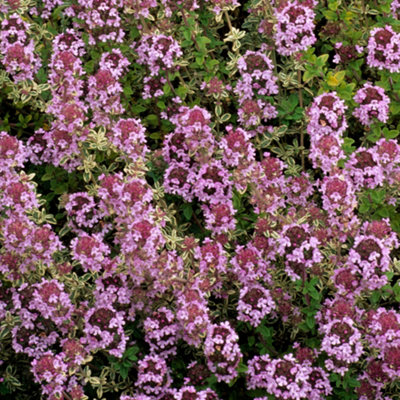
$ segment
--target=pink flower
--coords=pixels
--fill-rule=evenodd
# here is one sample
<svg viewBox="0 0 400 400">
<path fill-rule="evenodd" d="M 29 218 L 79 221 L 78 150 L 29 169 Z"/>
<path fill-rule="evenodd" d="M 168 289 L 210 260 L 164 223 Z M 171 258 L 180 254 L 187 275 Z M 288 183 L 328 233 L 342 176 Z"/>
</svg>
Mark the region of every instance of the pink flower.
<svg viewBox="0 0 400 400">
<path fill-rule="evenodd" d="M 218 381 L 223 381 L 228 383 L 238 375 L 237 368 L 242 356 L 239 345 L 237 343 L 239 338 L 235 331 L 230 326 L 229 322 L 225 321 L 220 324 L 213 324 L 208 326 L 207 335 L 204 345 L 204 353 L 207 359 L 208 368 L 214 373 Z"/>
<path fill-rule="evenodd" d="M 400 35 L 394 31 L 390 25 L 386 25 L 385 27 L 375 27 L 370 32 L 370 36 L 367 47 L 368 51 L 367 62 L 370 67 L 376 67 L 381 70 L 386 69 L 393 73 L 400 71 Z"/>
<path fill-rule="evenodd" d="M 367 126 L 371 125 L 374 121 L 376 119 L 384 123 L 389 119 L 389 108 L 390 100 L 383 89 L 378 86 L 374 86 L 368 82 L 364 84 L 363 88 L 359 89 L 354 97 L 354 100 L 361 105 L 353 111 L 353 115 L 359 119 L 362 124 Z"/>
<path fill-rule="evenodd" d="M 299 51 L 306 50 L 317 41 L 313 32 L 315 27 L 314 22 L 315 14 L 311 7 L 305 6 L 304 4 L 297 1 L 287 3 L 287 4 L 283 9 L 275 11 L 276 18 L 277 22 L 276 27 L 276 32 L 274 37 L 278 52 L 282 55 L 289 56 Z"/>
</svg>

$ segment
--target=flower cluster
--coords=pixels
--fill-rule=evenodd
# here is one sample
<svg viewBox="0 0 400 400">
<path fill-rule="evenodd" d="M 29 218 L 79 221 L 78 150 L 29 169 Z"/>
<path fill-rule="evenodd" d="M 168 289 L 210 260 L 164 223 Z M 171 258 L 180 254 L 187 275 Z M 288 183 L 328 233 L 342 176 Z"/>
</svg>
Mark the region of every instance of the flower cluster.
<svg viewBox="0 0 400 400">
<path fill-rule="evenodd" d="M 29 0 L 6 0 L 0 7 L 0 80 L 3 84 L 0 150 L 0 391 L 8 397 L 19 381 L 47 400 L 87 400 L 87 395 L 132 400 L 220 400 L 237 391 L 240 399 L 318 400 L 345 395 L 363 400 L 389 400 L 400 378 L 400 327 L 398 271 L 398 185 L 400 181 L 400 146 L 393 125 L 383 128 L 384 123 L 397 123 L 397 77 L 392 72 L 400 72 L 400 43 L 395 21 L 387 15 L 372 28 L 365 53 L 348 31 L 355 14 L 343 3 L 337 13 L 314 0 L 249 2 L 247 19 L 238 0 L 101 0 L 44 0 L 33 6 Z M 333 71 L 326 52 L 347 71 Z M 392 1 L 391 12 L 397 17 L 398 2 Z M 373 13 L 363 13 L 368 27 Z M 232 40 L 232 51 L 221 45 Z M 31 368 L 20 375 L 23 364 Z M 300 142 L 291 135 L 300 131 Z"/>
<path fill-rule="evenodd" d="M 276 22 L 276 31 L 274 38 L 278 52 L 282 55 L 289 56 L 299 51 L 305 50 L 316 42 L 316 38 L 314 32 L 315 25 L 314 24 L 315 13 L 312 8 L 304 3 L 294 0 L 296 1 L 289 2 L 280 10 L 275 10 Z"/>
<path fill-rule="evenodd" d="M 144 359 L 139 361 L 138 366 L 138 377 L 136 382 L 136 386 L 147 394 L 152 395 L 157 395 L 163 392 L 167 388 L 171 385 L 171 379 L 169 375 L 169 370 L 165 360 L 156 354 L 144 356 Z"/>
<path fill-rule="evenodd" d="M 176 126 L 175 131 L 165 137 L 163 149 L 164 160 L 170 164 L 164 175 L 165 192 L 180 195 L 187 201 L 192 201 L 195 197 L 202 203 L 201 207 L 205 217 L 206 227 L 215 234 L 220 234 L 234 229 L 235 223 L 233 218 L 234 212 L 232 200 L 232 183 L 230 179 L 231 174 L 221 161 L 211 158 L 218 144 L 214 138 L 209 124 L 211 115 L 205 110 L 195 105 L 195 108 L 181 107 L 178 113 L 169 118 Z"/>
<path fill-rule="evenodd" d="M 81 339 L 81 343 L 85 345 L 85 349 L 89 351 L 102 349 L 106 349 L 112 355 L 118 357 L 122 357 L 126 347 L 127 337 L 124 332 L 123 327 L 125 323 L 124 312 L 118 312 L 110 305 L 109 305 L 91 307 L 86 313 L 84 318 L 85 322 L 85 326 L 83 330 L 85 336 Z"/>
<path fill-rule="evenodd" d="M 386 69 L 392 72 L 400 72 L 400 35 L 392 30 L 393 29 L 389 24 L 381 28 L 376 27 L 371 30 L 367 48 L 368 49 L 367 62 L 370 67 L 375 67 L 381 70 Z"/>
<path fill-rule="evenodd" d="M 144 321 L 145 339 L 150 346 L 150 351 L 158 354 L 163 357 L 176 354 L 176 348 L 178 325 L 175 321 L 175 316 L 170 310 L 165 307 L 162 307 L 156 311 Z"/>
<path fill-rule="evenodd" d="M 229 322 L 225 321 L 220 324 L 211 324 L 208 326 L 207 335 L 204 345 L 204 353 L 207 359 L 208 368 L 214 373 L 218 381 L 223 381 L 228 383 L 238 375 L 237 368 L 242 356 L 239 346 L 237 343 L 239 338 L 235 331 L 230 326 Z"/>
<path fill-rule="evenodd" d="M 291 354 L 286 354 L 282 359 L 271 359 L 268 355 L 256 356 L 248 362 L 247 385 L 248 389 L 264 389 L 270 394 L 274 396 L 278 399 L 319 399 L 324 398 L 330 394 L 332 390 L 327 373 L 321 367 L 312 367 L 310 360 L 298 360 Z"/>
<path fill-rule="evenodd" d="M 0 36 L 0 51 L 3 57 L 1 61 L 7 71 L 13 78 L 16 83 L 28 79 L 33 80 L 35 75 L 38 71 L 42 64 L 40 58 L 35 52 L 35 45 L 34 40 L 29 38 L 30 26 L 27 22 L 23 21 L 18 14 L 12 14 L 1 21 Z"/>
<path fill-rule="evenodd" d="M 273 65 L 271 60 L 264 54 L 267 46 L 263 45 L 259 51 L 247 51 L 244 56 L 240 57 L 237 63 L 237 66 L 241 76 L 237 83 L 234 91 L 239 97 L 239 110 L 238 108 L 239 121 L 244 127 L 248 127 L 260 125 L 261 121 L 266 121 L 277 116 L 276 108 L 267 101 L 264 98 L 278 93 L 277 79 L 273 74 Z"/>
<path fill-rule="evenodd" d="M 332 174 L 332 175 L 324 177 L 321 183 L 320 190 L 322 194 L 322 198 L 324 209 L 332 216 L 339 212 L 341 216 L 350 215 L 353 211 L 357 204 L 354 185 L 351 180 L 347 178 L 344 174 Z"/>
<path fill-rule="evenodd" d="M 80 57 L 85 54 L 85 45 L 79 34 L 74 29 L 68 29 L 65 33 L 57 35 L 54 39 L 52 45 L 52 54 L 49 66 L 50 68 L 49 77 L 51 85 L 52 99 L 47 108 L 47 112 L 55 117 L 51 124 L 50 130 L 39 128 L 28 142 L 32 149 L 31 161 L 36 164 L 51 163 L 56 166 L 61 166 L 70 172 L 81 163 L 79 157 L 79 142 L 85 140 L 87 133 L 87 129 L 83 128 L 88 108 L 80 98 L 83 93 L 83 81 L 84 73 Z"/>
<path fill-rule="evenodd" d="M 355 236 L 353 247 L 350 249 L 347 262 L 354 275 L 359 275 L 363 278 L 360 283 L 363 290 L 374 290 L 383 287 L 387 282 L 387 277 L 384 272 L 389 271 L 390 260 L 390 254 L 393 249 L 400 246 L 395 234 L 391 230 L 386 219 L 381 221 L 375 221 L 371 224 L 365 224 L 361 232 Z M 376 231 L 377 226 L 386 228 L 383 234 L 380 230 Z"/>
<path fill-rule="evenodd" d="M 354 97 L 354 100 L 361 105 L 353 111 L 353 115 L 360 120 L 362 124 L 367 126 L 371 125 L 374 121 L 376 119 L 382 122 L 387 122 L 388 119 L 390 99 L 385 93 L 384 89 L 378 86 L 375 86 L 370 83 L 366 83 L 361 89 L 359 89 Z"/>
<path fill-rule="evenodd" d="M 124 0 L 88 0 L 90 1 L 80 2 L 76 5 L 68 7 L 64 10 L 64 14 L 69 17 L 74 17 L 79 20 L 73 23 L 76 30 L 80 28 L 89 33 L 89 44 L 94 45 L 99 42 L 107 42 L 107 41 L 120 43 L 124 40 L 125 33 L 121 26 L 121 17 L 118 9 L 124 6 Z"/>
<path fill-rule="evenodd" d="M 140 43 L 132 45 L 138 56 L 137 62 L 140 64 L 145 65 L 149 68 L 151 76 L 158 76 L 160 71 L 169 71 L 174 65 L 176 59 L 182 56 L 182 51 L 178 43 L 172 37 L 161 34 L 161 35 L 143 35 Z"/>
<path fill-rule="evenodd" d="M 54 355 L 51 351 L 45 353 L 40 357 L 32 361 L 32 370 L 36 383 L 41 383 L 42 392 L 50 396 L 55 396 L 52 398 L 59 398 L 62 394 L 64 384 L 67 378 L 67 365 L 64 363 L 60 354 Z"/>
<path fill-rule="evenodd" d="M 344 153 L 341 147 L 343 143 L 342 133 L 347 129 L 347 123 L 345 117 L 345 111 L 347 108 L 342 100 L 338 97 L 336 92 L 325 93 L 315 98 L 312 104 L 307 110 L 307 114 L 309 118 L 309 122 L 307 128 L 311 140 L 310 157 L 313 163 L 314 168 L 320 167 L 325 173 L 329 173 L 341 158 L 344 158 Z"/>
<path fill-rule="evenodd" d="M 275 307 L 275 304 L 269 291 L 259 284 L 254 284 L 252 285 L 244 286 L 240 292 L 240 296 L 237 308 L 238 312 L 238 320 L 244 321 L 249 323 L 256 328 L 260 324 L 264 317 L 270 314 Z"/>
<path fill-rule="evenodd" d="M 330 358 L 324 362 L 327 369 L 343 375 L 347 371 L 350 364 L 358 361 L 363 353 L 363 347 L 361 341 L 361 334 L 355 325 L 354 320 L 346 316 L 345 316 L 340 319 L 333 318 L 326 323 L 320 326 L 320 331 L 323 335 L 323 339 L 321 345 L 321 350 L 325 351 Z"/>
<path fill-rule="evenodd" d="M 356 59 L 357 57 L 357 47 L 351 44 L 345 45 L 341 42 L 336 42 L 335 45 L 336 54 L 333 60 L 336 64 L 344 63 L 348 63 Z"/>
<path fill-rule="evenodd" d="M 195 283 L 194 283 L 176 295 L 177 299 L 176 301 L 178 309 L 176 315 L 178 321 L 183 331 L 183 339 L 188 343 L 194 346 L 199 347 L 201 344 L 205 334 L 210 325 L 209 309 L 204 295 Z"/>
</svg>

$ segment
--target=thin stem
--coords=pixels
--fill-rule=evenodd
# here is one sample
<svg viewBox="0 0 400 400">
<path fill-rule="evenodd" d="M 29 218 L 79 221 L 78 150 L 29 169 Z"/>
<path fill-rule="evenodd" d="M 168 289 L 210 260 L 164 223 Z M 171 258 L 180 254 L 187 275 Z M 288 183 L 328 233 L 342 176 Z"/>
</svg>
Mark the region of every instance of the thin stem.
<svg viewBox="0 0 400 400">
<path fill-rule="evenodd" d="M 232 25 L 228 12 L 225 9 L 223 12 L 225 17 L 228 24 L 228 26 L 231 33 L 233 28 Z"/>
<path fill-rule="evenodd" d="M 360 76 L 358 74 L 354 69 L 350 67 L 350 69 L 353 75 L 356 79 L 359 84 L 361 84 L 362 80 Z"/>
<path fill-rule="evenodd" d="M 150 32 L 149 28 L 147 24 L 147 23 L 142 15 L 140 15 L 140 19 L 142 26 L 143 24 L 144 32 L 147 34 L 151 33 Z"/>
<path fill-rule="evenodd" d="M 400 99 L 398 95 L 393 89 L 393 82 L 392 77 L 389 77 L 389 81 L 393 96 L 397 102 L 400 102 Z"/>
<path fill-rule="evenodd" d="M 341 245 L 340 241 L 338 241 L 337 250 L 337 263 L 338 265 L 341 261 Z"/>
<path fill-rule="evenodd" d="M 194 219 L 196 223 L 199 227 L 202 232 L 203 233 L 207 232 L 206 231 L 202 224 L 195 213 L 194 211 L 193 214 L 192 213 Z"/>
<path fill-rule="evenodd" d="M 302 109 L 303 109 L 304 105 L 302 89 L 301 85 L 302 79 L 302 74 L 300 70 L 297 71 L 297 76 L 299 84 L 299 88 L 298 92 L 299 96 L 299 104 Z M 300 146 L 302 147 L 301 154 L 301 160 L 302 170 L 305 171 L 305 165 L 304 146 L 304 130 L 302 129 L 300 133 Z"/>
<path fill-rule="evenodd" d="M 166 72 L 166 79 L 168 84 L 175 96 L 177 95 L 175 89 L 172 84 L 169 78 L 169 74 L 170 73 Z"/>
<path fill-rule="evenodd" d="M 64 397 L 68 400 L 72 400 L 72 396 L 71 398 L 64 390 L 63 393 L 62 393 Z"/>
</svg>

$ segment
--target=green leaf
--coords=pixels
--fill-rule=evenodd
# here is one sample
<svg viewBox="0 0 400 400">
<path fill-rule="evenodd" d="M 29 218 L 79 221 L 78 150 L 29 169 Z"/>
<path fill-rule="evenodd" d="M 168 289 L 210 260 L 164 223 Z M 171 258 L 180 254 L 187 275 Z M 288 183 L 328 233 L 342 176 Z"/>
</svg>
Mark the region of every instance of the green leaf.
<svg viewBox="0 0 400 400">
<path fill-rule="evenodd" d="M 215 66 L 219 64 L 219 61 L 214 59 L 209 59 L 206 61 L 206 65 L 209 70 L 213 70 Z"/>
<path fill-rule="evenodd" d="M 149 135 L 150 138 L 154 140 L 159 140 L 161 137 L 161 132 L 157 131 L 158 132 L 154 132 Z"/>
<path fill-rule="evenodd" d="M 309 314 L 306 318 L 306 322 L 305 320 L 307 326 L 311 329 L 313 329 L 315 325 L 315 317 L 310 315 Z"/>
<path fill-rule="evenodd" d="M 324 66 L 327 61 L 329 57 L 329 54 L 324 54 L 320 56 L 319 56 L 316 61 L 316 66 L 318 66 L 320 68 Z"/>
<path fill-rule="evenodd" d="M 325 10 L 324 9 L 323 14 L 328 21 L 334 21 L 338 20 L 338 16 L 334 11 L 330 10 Z"/>
<path fill-rule="evenodd" d="M 185 204 L 183 207 L 183 214 L 184 216 L 188 221 L 191 220 L 193 213 L 193 209 L 191 204 L 189 203 L 190 204 Z"/>
<path fill-rule="evenodd" d="M 378 213 L 379 217 L 384 218 L 388 218 L 390 215 L 389 210 L 385 207 L 383 207 L 378 210 L 377 211 L 377 215 Z"/>
<path fill-rule="evenodd" d="M 380 133 L 374 132 L 372 133 L 367 136 L 367 140 L 368 140 L 373 143 L 375 143 L 379 140 L 381 136 Z"/>
<path fill-rule="evenodd" d="M 389 130 L 388 128 L 384 128 L 383 131 L 384 137 L 389 140 L 389 139 L 393 139 L 397 137 L 400 133 L 400 131 L 398 130 Z"/>
<path fill-rule="evenodd" d="M 136 355 L 139 351 L 139 347 L 135 346 L 129 348 L 124 352 L 123 357 L 124 358 L 126 358 L 130 360 L 131 361 L 136 361 L 137 359 Z"/>
<path fill-rule="evenodd" d="M 227 113 L 226 113 L 220 117 L 221 122 L 226 122 L 231 118 L 231 114 Z"/>
<path fill-rule="evenodd" d="M 357 148 L 354 146 L 352 146 L 354 142 L 354 139 L 346 137 L 344 139 L 344 143 L 342 147 L 344 151 L 347 155 L 354 153 L 352 152 Z"/>
<path fill-rule="evenodd" d="M 400 103 L 394 102 L 393 101 L 390 105 L 390 112 L 392 115 L 396 115 L 400 113 Z"/>
<path fill-rule="evenodd" d="M 126 379 L 128 377 L 129 373 L 129 368 L 128 368 L 124 366 L 120 366 L 119 371 L 120 376 L 124 379 Z"/>
<path fill-rule="evenodd" d="M 168 83 L 166 83 L 165 85 L 164 83 L 163 90 L 164 94 L 167 96 L 171 94 L 172 92 L 170 87 Z"/>
<path fill-rule="evenodd" d="M 346 71 L 338 71 L 337 73 L 333 74 L 329 74 L 327 80 L 327 84 L 332 87 L 337 87 L 343 81 L 345 77 Z"/>
<path fill-rule="evenodd" d="M 372 304 L 372 305 L 376 305 L 378 302 L 381 296 L 381 295 L 380 291 L 376 290 L 375 291 L 374 290 L 370 296 L 370 300 Z"/>
<path fill-rule="evenodd" d="M 147 116 L 146 117 L 145 119 L 148 124 L 154 126 L 158 126 L 159 122 L 159 117 L 155 114 L 151 114 Z"/>
<path fill-rule="evenodd" d="M 248 339 L 248 343 L 249 347 L 252 347 L 255 343 L 255 337 L 253 336 L 249 336 Z"/>
<path fill-rule="evenodd" d="M 247 365 L 242 362 L 240 362 L 238 366 L 237 371 L 240 373 L 245 373 L 249 370 L 248 369 Z"/>
<path fill-rule="evenodd" d="M 160 100 L 161 101 L 159 101 L 156 103 L 160 110 L 165 110 L 166 108 L 166 106 L 164 102 Z"/>
<path fill-rule="evenodd" d="M 200 55 L 202 56 L 197 56 L 195 57 L 196 63 L 199 66 L 203 66 L 205 58 L 204 55 Z"/>
<path fill-rule="evenodd" d="M 265 327 L 267 326 L 261 324 L 257 327 L 256 331 L 262 335 L 264 339 L 268 339 L 272 337 L 273 329 L 274 328 L 269 327 Z"/>
<path fill-rule="evenodd" d="M 336 11 L 338 8 L 339 4 L 338 0 L 328 0 L 328 6 L 329 10 Z"/>
<path fill-rule="evenodd" d="M 393 290 L 395 297 L 396 301 L 399 302 L 400 300 L 400 283 L 395 283 L 393 286 Z"/>
<path fill-rule="evenodd" d="M 381 190 L 373 190 L 370 192 L 372 200 L 373 200 L 375 204 L 381 204 L 383 201 L 386 195 L 386 191 L 383 189 L 379 189 Z"/>
<path fill-rule="evenodd" d="M 133 91 L 130 84 L 129 83 L 124 86 L 123 91 L 125 95 L 125 96 L 129 97 L 130 96 L 133 94 Z"/>
<path fill-rule="evenodd" d="M 186 95 L 187 95 L 188 89 L 184 86 L 180 85 L 176 90 L 176 93 L 181 99 L 185 99 Z"/>
<path fill-rule="evenodd" d="M 196 41 L 200 49 L 200 51 L 205 53 L 207 51 L 206 46 L 206 45 L 210 43 L 211 41 L 208 37 L 202 36 L 196 38 Z"/>
<path fill-rule="evenodd" d="M 135 114 L 139 114 L 147 110 L 148 109 L 144 106 L 140 104 L 137 104 L 132 106 L 132 110 Z"/>
</svg>

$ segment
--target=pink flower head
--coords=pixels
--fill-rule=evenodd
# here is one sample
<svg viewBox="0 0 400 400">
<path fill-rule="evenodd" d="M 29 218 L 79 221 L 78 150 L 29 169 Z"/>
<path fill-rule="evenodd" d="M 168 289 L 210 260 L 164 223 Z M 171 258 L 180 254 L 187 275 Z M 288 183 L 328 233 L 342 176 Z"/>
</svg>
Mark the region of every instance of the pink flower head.
<svg viewBox="0 0 400 400">
<path fill-rule="evenodd" d="M 158 354 L 164 358 L 176 354 L 176 348 L 178 325 L 175 321 L 175 315 L 170 310 L 165 307 L 162 307 L 155 311 L 144 321 L 145 339 L 150 346 L 151 351 Z"/>
<path fill-rule="evenodd" d="M 125 323 L 124 316 L 124 312 L 118 312 L 110 305 L 100 307 L 98 306 L 90 308 L 85 315 L 85 326 L 83 330 L 85 334 L 85 336 L 81 338 L 81 343 L 84 344 L 87 351 L 102 349 L 108 350 L 110 354 L 121 358 L 125 350 L 128 337 L 125 335 L 123 327 Z"/>
<path fill-rule="evenodd" d="M 42 392 L 50 396 L 51 395 L 61 395 L 67 378 L 67 365 L 63 362 L 61 354 L 53 354 L 50 350 L 39 357 L 33 360 L 31 364 L 32 366 L 32 372 L 37 383 L 42 383 Z"/>
<path fill-rule="evenodd" d="M 240 291 L 240 296 L 237 308 L 238 312 L 238 316 L 237 319 L 246 322 L 255 327 L 259 325 L 264 317 L 271 313 L 272 310 L 275 309 L 275 304 L 268 290 L 258 283 L 255 283 L 244 286 Z"/>
<path fill-rule="evenodd" d="M 107 255 L 111 252 L 109 248 L 104 242 L 100 234 L 94 234 L 90 235 L 83 233 L 78 237 L 74 238 L 71 243 L 71 248 L 73 252 L 73 259 L 80 262 L 84 270 L 100 271 L 102 267 L 102 263 Z"/>
<path fill-rule="evenodd" d="M 394 31 L 390 25 L 386 25 L 385 27 L 375 27 L 370 32 L 370 36 L 367 47 L 368 51 L 367 62 L 370 67 L 376 67 L 381 70 L 386 69 L 393 73 L 400 71 L 400 35 Z"/>
<path fill-rule="evenodd" d="M 375 161 L 376 157 L 374 149 L 368 149 L 360 147 L 353 153 L 352 153 L 349 159 L 345 164 L 346 170 L 352 178 L 356 188 L 358 190 L 365 187 L 372 189 L 378 186 L 382 186 L 385 179 L 383 168 Z"/>
<path fill-rule="evenodd" d="M 337 95 L 335 91 L 330 93 L 324 93 L 316 97 L 307 111 L 307 114 L 310 119 L 307 129 L 312 139 L 318 139 L 322 136 L 332 134 L 337 137 L 340 137 L 347 127 L 347 123 L 345 117 L 345 111 L 347 107 L 344 102 Z"/>
<path fill-rule="evenodd" d="M 156 354 L 145 355 L 144 359 L 138 362 L 138 377 L 135 385 L 141 390 L 150 395 L 157 395 L 163 393 L 161 392 L 171 385 L 171 379 L 169 375 L 169 370 L 167 366 L 166 361 Z"/>
<path fill-rule="evenodd" d="M 100 70 L 101 69 L 109 70 L 116 79 L 120 79 L 125 71 L 126 73 L 127 67 L 131 64 L 128 60 L 122 53 L 120 49 L 114 48 L 109 52 L 103 53 L 99 63 Z"/>
<path fill-rule="evenodd" d="M 307 50 L 312 45 L 316 42 L 316 38 L 313 31 L 315 27 L 314 22 L 315 14 L 311 7 L 305 5 L 296 0 L 296 1 L 289 2 L 280 10 L 275 10 L 276 20 L 277 18 L 276 31 L 274 38 L 278 53 L 282 55 L 289 56 L 299 51 Z"/>
<path fill-rule="evenodd" d="M 0 171 L 3 172 L 7 171 L 9 168 L 22 167 L 28 156 L 28 151 L 25 147 L 22 142 L 15 137 L 10 135 L 3 131 L 0 134 Z"/>
<path fill-rule="evenodd" d="M 354 100 L 361 105 L 353 111 L 353 115 L 358 118 L 363 125 L 370 126 L 376 119 L 381 122 L 386 123 L 389 117 L 389 109 L 390 99 L 385 93 L 384 89 L 378 86 L 375 86 L 368 82 L 364 84 L 363 88 L 359 89 L 354 97 Z"/>
<path fill-rule="evenodd" d="M 138 55 L 138 63 L 149 67 L 151 76 L 158 76 L 161 70 L 169 71 L 174 66 L 175 60 L 183 54 L 177 41 L 175 41 L 171 36 L 161 35 L 144 35 L 138 45 L 135 49 Z"/>
<path fill-rule="evenodd" d="M 213 324 L 208 326 L 207 335 L 204 345 L 204 353 L 207 359 L 208 368 L 214 373 L 218 381 L 223 381 L 228 383 L 238 375 L 237 367 L 242 357 L 239 345 L 237 343 L 239 338 L 235 331 L 230 326 L 229 322 L 225 321 L 220 324 Z"/>
</svg>

